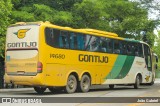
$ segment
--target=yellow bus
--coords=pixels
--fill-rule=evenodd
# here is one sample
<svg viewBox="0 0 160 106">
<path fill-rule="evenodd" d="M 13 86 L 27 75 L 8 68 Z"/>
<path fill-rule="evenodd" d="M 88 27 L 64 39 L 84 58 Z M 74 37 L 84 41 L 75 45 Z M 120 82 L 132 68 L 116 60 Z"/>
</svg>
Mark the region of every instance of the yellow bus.
<svg viewBox="0 0 160 106">
<path fill-rule="evenodd" d="M 26 85 L 34 87 L 35 91 L 42 94 L 47 88 L 52 92 L 55 92 L 61 89 L 66 91 L 68 93 L 73 93 L 77 90 L 84 92 L 88 92 L 91 85 L 96 85 L 107 84 L 110 88 L 114 88 L 114 85 L 122 85 L 120 84 L 134 85 L 134 88 L 139 88 L 139 85 L 145 83 L 153 84 L 155 79 L 155 67 L 153 67 L 152 58 L 152 53 L 150 47 L 144 42 L 130 39 L 120 38 L 117 34 L 93 29 L 75 29 L 68 27 L 64 27 L 51 24 L 48 22 L 19 22 L 8 27 L 6 39 L 5 62 L 5 83 L 10 83 L 20 85 Z"/>
</svg>

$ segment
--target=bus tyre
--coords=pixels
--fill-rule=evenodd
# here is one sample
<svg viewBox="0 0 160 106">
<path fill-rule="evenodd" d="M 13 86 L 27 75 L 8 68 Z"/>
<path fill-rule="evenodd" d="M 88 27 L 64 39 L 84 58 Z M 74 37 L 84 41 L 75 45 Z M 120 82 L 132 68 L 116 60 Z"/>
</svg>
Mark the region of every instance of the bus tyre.
<svg viewBox="0 0 160 106">
<path fill-rule="evenodd" d="M 114 89 L 114 85 L 112 84 L 110 84 L 109 87 L 110 89 Z"/>
<path fill-rule="evenodd" d="M 73 75 L 69 75 L 67 82 L 67 84 L 65 88 L 65 92 L 70 93 L 74 93 L 76 91 L 77 87 L 77 80 L 75 76 Z"/>
<path fill-rule="evenodd" d="M 91 82 L 91 80 L 89 76 L 87 75 L 83 75 L 81 80 L 78 85 L 78 87 L 79 91 L 84 92 L 88 92 L 90 88 Z"/>
<path fill-rule="evenodd" d="M 46 87 L 34 87 L 34 90 L 39 94 L 43 94 L 46 89 Z"/>
<path fill-rule="evenodd" d="M 150 82 L 152 83 L 149 83 L 149 85 L 154 85 L 154 81 Z"/>
<path fill-rule="evenodd" d="M 151 83 L 148 84 L 150 85 L 154 85 L 154 80 L 153 77 Z"/>
<path fill-rule="evenodd" d="M 136 78 L 134 86 L 135 89 L 138 89 L 140 85 L 140 79 L 139 75 L 137 76 L 136 77 Z"/>
</svg>

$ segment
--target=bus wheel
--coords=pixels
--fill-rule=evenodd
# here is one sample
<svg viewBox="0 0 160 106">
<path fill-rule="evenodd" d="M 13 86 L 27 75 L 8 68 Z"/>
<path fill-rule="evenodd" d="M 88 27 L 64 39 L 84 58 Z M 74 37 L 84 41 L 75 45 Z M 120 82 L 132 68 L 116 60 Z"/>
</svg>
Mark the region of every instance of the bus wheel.
<svg viewBox="0 0 160 106">
<path fill-rule="evenodd" d="M 154 85 L 154 80 L 153 77 L 151 83 L 148 84 L 150 85 Z"/>
<path fill-rule="evenodd" d="M 112 84 L 110 84 L 109 87 L 110 89 L 114 89 L 114 85 Z"/>
<path fill-rule="evenodd" d="M 73 75 L 69 75 L 67 82 L 67 84 L 65 88 L 65 91 L 68 93 L 74 93 L 77 88 L 77 80 L 75 76 Z"/>
<path fill-rule="evenodd" d="M 150 82 L 152 83 L 149 83 L 149 85 L 154 85 L 154 81 Z"/>
<path fill-rule="evenodd" d="M 81 80 L 78 85 L 78 87 L 79 91 L 84 92 L 88 92 L 90 88 L 91 82 L 91 80 L 89 76 L 87 75 L 83 75 Z"/>
<path fill-rule="evenodd" d="M 46 87 L 34 87 L 34 90 L 39 94 L 43 94 L 46 89 Z"/>
<path fill-rule="evenodd" d="M 140 76 L 138 75 L 137 74 L 134 86 L 135 89 L 138 89 L 140 85 Z"/>
</svg>

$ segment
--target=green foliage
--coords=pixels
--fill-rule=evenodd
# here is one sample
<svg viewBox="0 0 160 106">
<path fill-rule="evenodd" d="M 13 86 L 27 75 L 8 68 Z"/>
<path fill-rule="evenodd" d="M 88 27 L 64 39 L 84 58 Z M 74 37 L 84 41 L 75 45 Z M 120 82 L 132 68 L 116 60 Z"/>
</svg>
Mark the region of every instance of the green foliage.
<svg viewBox="0 0 160 106">
<path fill-rule="evenodd" d="M 10 22 L 10 20 L 9 16 L 11 13 L 12 5 L 10 0 L 0 0 L 0 18 L 1 16 L 0 21 L 0 37 L 3 35 L 5 35 L 6 29 Z"/>
<path fill-rule="evenodd" d="M 155 39 L 156 42 L 154 48 L 153 46 L 153 51 L 157 54 L 159 59 L 158 68 L 160 71 L 160 30 L 158 33 L 158 37 L 157 35 Z M 159 72 L 158 71 L 158 73 L 159 73 Z"/>
<path fill-rule="evenodd" d="M 10 0 L 0 0 L 0 18 L 1 16 L 0 21 L 0 57 L 4 57 L 4 53 L 5 43 L 5 37 L 4 36 L 6 33 L 7 26 L 10 24 L 10 19 L 9 15 L 11 14 L 12 5 Z"/>
<path fill-rule="evenodd" d="M 102 2 L 98 2 L 98 0 L 85 0 L 81 3 L 76 3 L 73 8 L 72 10 L 74 18 L 74 22 L 77 23 L 73 26 L 75 27 L 82 28 L 87 28 L 85 27 L 92 28 L 101 29 L 105 30 L 105 28 L 107 24 L 108 24 L 109 23 L 105 21 L 102 19 L 106 17 L 105 11 L 104 13 L 103 9 L 103 5 Z M 104 24 L 102 25 L 100 24 L 104 23 L 102 22 L 107 23 L 106 24 L 105 26 Z"/>
<path fill-rule="evenodd" d="M 153 49 L 154 49 L 155 52 L 158 56 L 160 59 L 160 32 L 159 30 L 158 37 L 157 35 L 155 39 L 156 43 Z"/>
<path fill-rule="evenodd" d="M 0 57 L 4 58 L 4 54 L 5 46 L 5 38 L 6 37 L 2 36 L 0 38 Z"/>
<path fill-rule="evenodd" d="M 59 11 L 61 12 L 57 12 L 56 16 L 55 14 L 53 21 L 52 19 L 53 23 L 54 23 L 58 25 L 67 26 L 72 26 L 73 22 L 73 17 L 71 13 L 69 12 L 63 11 Z"/>
<path fill-rule="evenodd" d="M 116 32 L 119 36 L 129 38 L 142 39 L 141 31 L 145 31 L 146 34 L 149 30 L 147 29 L 151 22 L 148 20 L 148 16 L 147 10 L 142 8 L 139 6 L 140 4 L 136 2 L 129 2 L 125 0 L 114 0 L 116 1 L 111 1 L 111 2 L 106 4 L 105 9 L 106 13 L 110 14 L 110 15 L 109 19 L 108 19 L 111 24 L 111 29 L 112 32 Z M 153 30 L 155 26 L 150 26 L 153 33 Z M 114 9 L 109 9 L 107 8 L 112 8 Z M 117 7 L 115 8 L 112 7 Z"/>
<path fill-rule="evenodd" d="M 49 20 L 47 21 L 52 21 L 53 19 L 53 17 L 55 13 L 53 12 L 55 12 L 54 9 L 53 9 L 48 6 L 41 4 L 33 4 L 33 6 L 32 11 L 29 11 L 34 13 L 35 20 L 36 19 L 37 20 L 44 21 Z"/>
<path fill-rule="evenodd" d="M 154 28 L 158 25 L 159 25 L 160 20 L 159 22 L 158 17 L 157 20 L 149 20 L 148 17 L 148 12 L 150 8 L 154 8 L 158 11 L 158 7 L 156 4 L 155 8 L 152 4 L 152 0 L 138 0 L 138 3 L 133 0 L 77 0 L 10 0 L 1 0 L 0 3 L 1 8 L 0 9 L 0 17 L 2 17 L 0 20 L 1 26 L 0 24 L 0 42 L 5 42 L 4 37 L 2 39 L 1 35 L 5 36 L 6 28 L 7 26 L 16 22 L 23 22 L 28 21 L 26 22 L 37 21 L 50 21 L 51 23 L 63 26 L 67 26 L 77 28 L 91 28 L 112 32 L 117 33 L 119 36 L 127 38 L 134 38 L 138 40 L 143 40 L 147 42 L 153 47 L 154 43 L 155 36 L 153 33 Z M 4 45 L 1 44 L 0 49 L 4 51 Z M 1 52 L 0 56 L 3 53 Z M 12 7 L 13 4 L 13 9 Z"/>
<path fill-rule="evenodd" d="M 154 46 L 154 42 L 155 38 L 156 35 L 152 32 L 150 32 L 148 31 L 146 35 L 147 37 L 147 41 L 146 41 L 152 48 Z"/>
<path fill-rule="evenodd" d="M 56 10 L 61 11 L 70 11 L 73 6 L 75 3 L 79 3 L 83 1 L 81 0 L 44 0 L 46 1 L 42 0 L 38 0 L 38 3 L 41 3 L 49 6 L 56 9 Z"/>
<path fill-rule="evenodd" d="M 11 17 L 14 21 L 13 20 L 14 24 L 16 22 L 21 22 L 23 19 L 23 22 L 31 21 L 35 21 L 34 14 L 33 13 L 29 13 L 25 11 L 12 11 L 12 13 Z M 16 19 L 16 20 L 15 21 L 15 19 Z"/>
</svg>

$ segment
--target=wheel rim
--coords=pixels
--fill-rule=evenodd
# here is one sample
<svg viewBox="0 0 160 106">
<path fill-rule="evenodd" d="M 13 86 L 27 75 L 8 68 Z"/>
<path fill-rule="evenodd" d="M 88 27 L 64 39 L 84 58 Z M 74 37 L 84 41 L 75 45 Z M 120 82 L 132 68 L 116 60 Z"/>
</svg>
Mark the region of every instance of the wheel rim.
<svg viewBox="0 0 160 106">
<path fill-rule="evenodd" d="M 70 89 L 74 89 L 75 85 L 75 82 L 73 78 L 68 81 L 68 86 Z"/>
<path fill-rule="evenodd" d="M 137 87 L 139 87 L 140 83 L 139 76 L 137 76 Z"/>
<path fill-rule="evenodd" d="M 90 84 L 90 83 L 89 79 L 85 77 L 83 81 L 82 80 L 82 85 L 83 89 L 88 89 L 88 88 Z"/>
<path fill-rule="evenodd" d="M 69 76 L 66 88 L 66 90 L 68 93 L 72 93 L 75 92 L 75 91 L 77 87 L 77 82 L 75 77 L 71 75 L 72 76 Z"/>
</svg>

